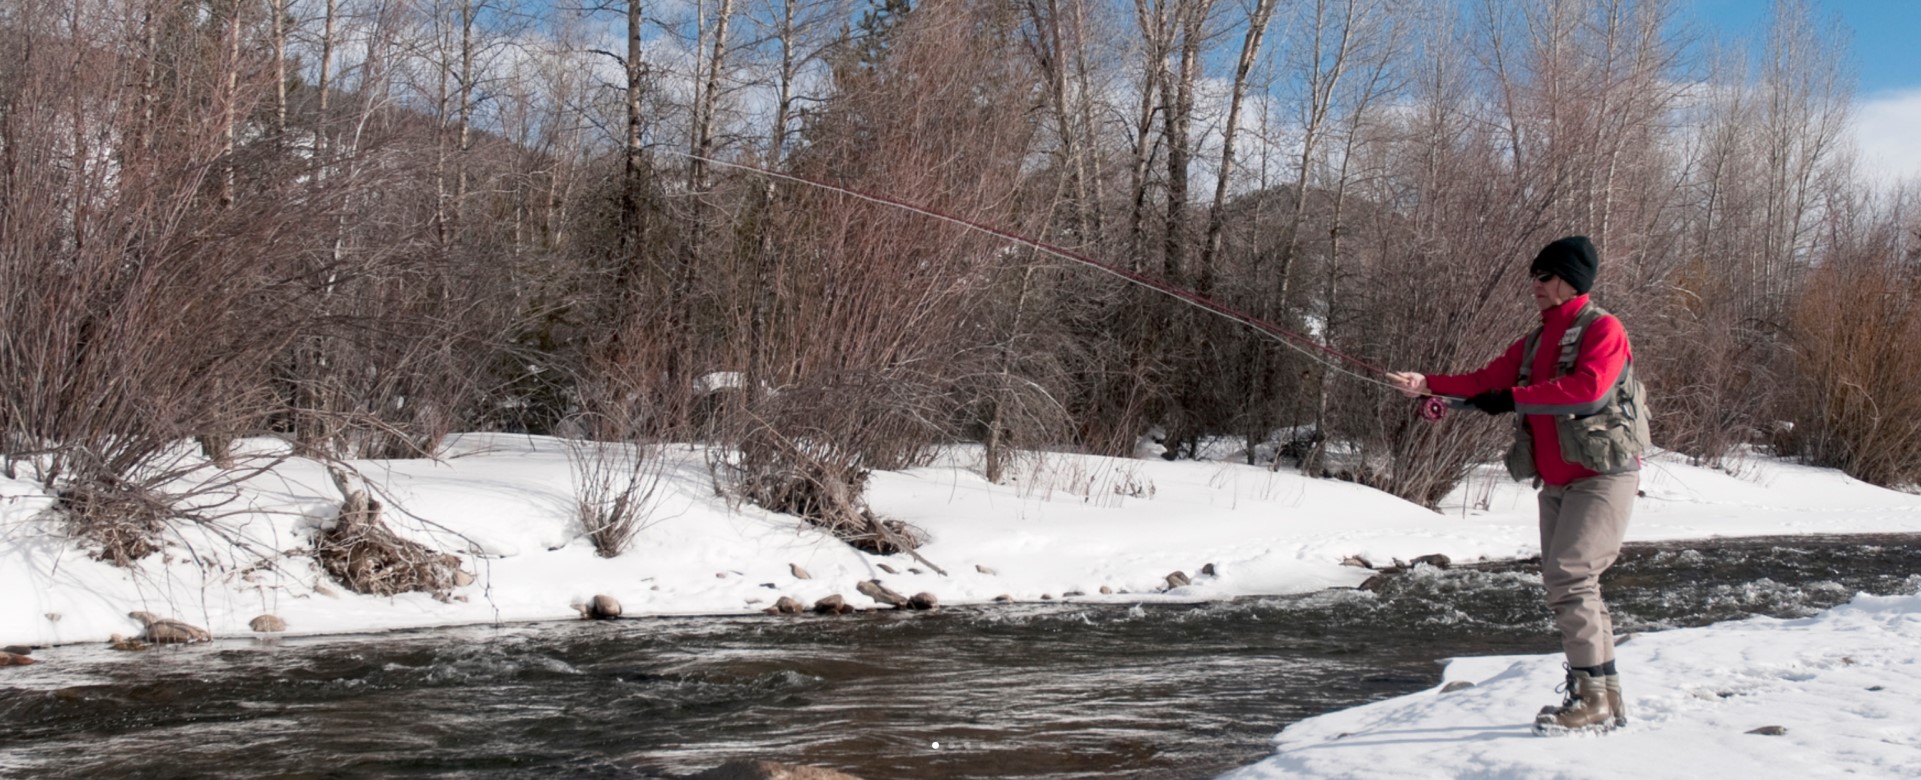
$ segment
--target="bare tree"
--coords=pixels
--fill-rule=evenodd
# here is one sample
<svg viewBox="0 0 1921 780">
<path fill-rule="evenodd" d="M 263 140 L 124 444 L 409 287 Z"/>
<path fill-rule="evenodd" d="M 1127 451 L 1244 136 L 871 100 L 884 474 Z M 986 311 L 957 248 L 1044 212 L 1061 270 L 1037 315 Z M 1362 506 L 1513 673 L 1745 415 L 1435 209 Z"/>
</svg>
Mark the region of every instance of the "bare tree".
<svg viewBox="0 0 1921 780">
<path fill-rule="evenodd" d="M 196 516 L 184 501 L 235 477 L 207 475 L 178 445 L 199 436 L 228 437 L 256 430 L 271 409 L 267 399 L 250 393 L 291 334 L 273 303 L 286 289 L 270 269 L 300 251 L 301 235 L 326 208 L 283 183 L 266 180 L 241 192 L 242 172 L 269 165 L 230 135 L 234 117 L 251 115 L 271 89 L 258 68 L 243 68 L 233 59 L 235 26 L 227 16 L 197 17 L 189 7 L 90 4 L 63 10 L 58 4 L 34 2 L 17 8 L 5 29 L 8 77 L 0 81 L 0 224 L 0 321 L 9 335 L 0 346 L 0 371 L 9 378 L 0 405 L 10 474 L 20 466 L 58 495 L 72 530 L 104 559 L 129 564 L 156 549 L 166 524 Z"/>
</svg>

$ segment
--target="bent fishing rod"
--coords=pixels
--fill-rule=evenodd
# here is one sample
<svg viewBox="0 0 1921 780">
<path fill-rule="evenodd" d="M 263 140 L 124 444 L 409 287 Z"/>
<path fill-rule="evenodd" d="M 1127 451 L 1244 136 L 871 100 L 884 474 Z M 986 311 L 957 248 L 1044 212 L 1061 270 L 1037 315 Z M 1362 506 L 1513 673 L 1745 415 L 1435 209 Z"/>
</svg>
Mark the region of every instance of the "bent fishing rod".
<svg viewBox="0 0 1921 780">
<path fill-rule="evenodd" d="M 1158 277 L 1142 273 L 999 227 L 935 210 L 931 207 L 814 178 L 662 148 L 663 153 L 699 162 L 824 190 L 880 205 L 903 210 L 1012 242 L 1108 274 L 1124 281 L 1172 297 L 1198 309 L 1247 326 L 1328 369 L 1350 377 L 1398 391 L 1402 388 L 1382 378 L 1389 373 L 1385 368 L 1322 343 L 1306 335 L 1291 331 Z M 1420 399 L 1420 415 L 1431 422 L 1440 420 L 1448 408 L 1465 408 L 1465 399 L 1430 393 Z"/>
</svg>

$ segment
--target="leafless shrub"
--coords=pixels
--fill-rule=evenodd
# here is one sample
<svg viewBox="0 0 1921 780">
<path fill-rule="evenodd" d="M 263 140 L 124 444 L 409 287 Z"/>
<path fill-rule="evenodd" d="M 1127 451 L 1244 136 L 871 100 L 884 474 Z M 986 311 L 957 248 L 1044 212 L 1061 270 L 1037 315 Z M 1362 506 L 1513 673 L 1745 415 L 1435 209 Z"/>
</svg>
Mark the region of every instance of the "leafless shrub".
<svg viewBox="0 0 1921 780">
<path fill-rule="evenodd" d="M 279 306 L 288 285 L 275 266 L 302 249 L 306 231 L 328 211 L 329 197 L 289 185 L 267 143 L 236 143 L 235 126 L 256 107 L 267 81 L 237 45 L 245 26 L 238 7 L 223 9 L 205 26 L 187 25 L 161 36 L 191 10 L 121 4 L 66 6 L 36 1 L 11 10 L 1 32 L 8 76 L 0 79 L 0 143 L 5 170 L 0 180 L 0 331 L 0 427 L 5 427 L 10 474 L 20 465 L 59 496 L 77 534 L 102 546 L 102 557 L 125 565 L 156 549 L 159 527 L 200 513 L 185 507 L 227 478 L 208 474 L 179 454 L 180 443 L 198 439 L 214 461 L 231 466 L 229 442 L 263 430 L 272 406 L 262 391 L 273 354 L 289 343 L 291 329 Z"/>
<path fill-rule="evenodd" d="M 140 486 L 109 476 L 105 476 L 98 480 L 74 484 L 58 491 L 56 507 L 60 509 L 74 537 L 99 546 L 92 557 L 124 568 L 159 550 L 162 545 L 161 536 L 169 521 L 181 516 L 175 503 Z"/>
<path fill-rule="evenodd" d="M 1792 427 L 1778 432 L 1774 441 L 1788 451 L 1818 464 L 1839 468 L 1865 482 L 1897 488 L 1921 488 L 1921 394 L 1915 393 L 1914 379 L 1921 376 L 1921 357 L 1913 346 L 1921 341 L 1921 282 L 1897 260 L 1896 243 L 1885 233 L 1880 239 L 1840 257 L 1814 272 L 1794 314 L 1795 371 L 1787 408 Z"/>
<path fill-rule="evenodd" d="M 979 334 L 980 344 L 949 362 L 954 368 L 980 367 L 955 377 L 953 383 L 961 408 L 960 433 L 983 444 L 982 475 L 991 482 L 1001 482 L 1012 464 L 1023 457 L 1022 452 L 1058 446 L 1074 437 L 1074 418 L 1067 399 L 1073 396 L 1071 356 L 1083 347 L 1046 309 L 1059 297 L 1064 269 L 1045 269 L 1027 252 L 1006 252 L 992 286 L 969 311 L 971 316 L 960 324 L 961 331 Z"/>
<path fill-rule="evenodd" d="M 1634 334 L 1637 364 L 1650 388 L 1655 441 L 1663 447 L 1708 465 L 1718 465 L 1745 445 L 1753 443 L 1782 387 L 1792 384 L 1780 327 L 1767 321 L 1746 315 L 1733 286 L 1700 264 L 1690 263 L 1673 276 L 1673 285 L 1656 308 L 1655 326 Z"/>
<path fill-rule="evenodd" d="M 975 231 L 843 193 L 810 187 L 779 187 L 762 211 L 750 211 L 753 238 L 737 248 L 749 261 L 733 275 L 701 284 L 721 301 L 751 291 L 733 310 L 747 312 L 734 358 L 718 367 L 744 367 L 746 391 L 719 430 L 732 451 L 715 466 L 724 490 L 761 506 L 798 514 L 850 541 L 876 551 L 912 550 L 918 535 L 869 512 L 860 496 L 868 471 L 926 464 L 936 446 L 959 438 L 973 409 L 992 422 L 994 404 L 1008 411 L 1021 403 L 1008 379 L 1020 363 L 993 347 L 983 308 L 1018 311 L 1019 274 L 995 274 L 1003 243 Z M 1003 225 L 1016 202 L 1022 153 L 1031 130 L 1023 120 L 1025 94 L 1020 65 L 994 55 L 1003 7 L 935 4 L 918 9 L 890 33 L 895 37 L 837 68 L 835 106 L 812 120 L 816 141 L 790 158 L 790 169 L 803 176 L 877 193 L 978 222 Z M 1003 426 L 1021 413 L 1002 415 Z"/>
<path fill-rule="evenodd" d="M 607 443 L 569 439 L 570 464 L 574 478 L 576 507 L 581 525 L 601 557 L 615 557 L 625 550 L 640 531 L 651 524 L 655 498 L 660 483 L 662 463 L 654 443 Z"/>
</svg>

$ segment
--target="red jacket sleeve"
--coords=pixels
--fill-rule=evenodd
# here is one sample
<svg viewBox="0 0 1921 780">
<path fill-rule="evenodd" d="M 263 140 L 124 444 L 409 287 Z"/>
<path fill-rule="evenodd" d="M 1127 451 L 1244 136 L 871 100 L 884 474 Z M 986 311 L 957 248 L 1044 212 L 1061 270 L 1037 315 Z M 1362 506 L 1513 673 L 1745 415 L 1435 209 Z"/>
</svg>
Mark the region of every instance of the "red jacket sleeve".
<svg viewBox="0 0 1921 780">
<path fill-rule="evenodd" d="M 1516 412 L 1523 414 L 1553 415 L 1564 414 L 1583 415 L 1598 412 L 1604 406 L 1610 390 L 1618 379 L 1631 356 L 1625 328 L 1615 317 L 1607 316 L 1594 321 L 1583 335 L 1582 343 L 1573 368 L 1568 375 L 1514 389 Z"/>
<path fill-rule="evenodd" d="M 1526 338 L 1517 341 L 1485 367 L 1467 374 L 1453 375 L 1429 375 L 1427 379 L 1430 391 L 1437 395 L 1465 398 L 1487 391 L 1513 388 L 1517 382 Z"/>
</svg>

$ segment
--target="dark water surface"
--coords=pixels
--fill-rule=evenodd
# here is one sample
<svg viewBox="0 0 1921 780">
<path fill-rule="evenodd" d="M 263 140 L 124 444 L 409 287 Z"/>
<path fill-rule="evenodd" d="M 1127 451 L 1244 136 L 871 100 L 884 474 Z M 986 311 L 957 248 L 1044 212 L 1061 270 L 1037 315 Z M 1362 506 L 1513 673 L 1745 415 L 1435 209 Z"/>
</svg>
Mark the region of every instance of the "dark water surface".
<svg viewBox="0 0 1921 780">
<path fill-rule="evenodd" d="M 1383 592 L 1337 591 L 1194 605 L 1047 604 L 826 618 L 698 618 L 525 625 L 286 640 L 270 645 L 243 640 L 130 654 L 83 646 L 42 650 L 36 666 L 0 670 L 0 775 L 42 777 L 675 777 L 741 757 L 833 766 L 867 778 L 1197 778 L 1260 760 L 1279 728 L 1298 719 L 1422 689 L 1439 682 L 1440 659 L 1456 655 L 1555 652 L 1557 648 L 1532 565 L 1511 564 L 1399 576 Z M 1779 539 L 1632 547 L 1603 583 L 1619 630 L 1640 631 L 1699 625 L 1751 615 L 1801 616 L 1844 602 L 1856 592 L 1909 593 L 1921 586 L 1921 538 Z"/>
</svg>

